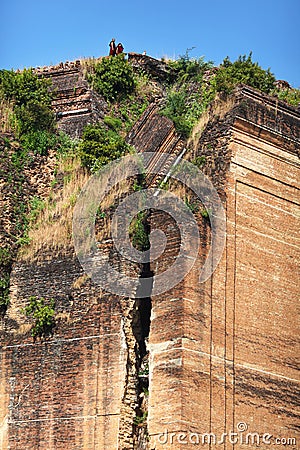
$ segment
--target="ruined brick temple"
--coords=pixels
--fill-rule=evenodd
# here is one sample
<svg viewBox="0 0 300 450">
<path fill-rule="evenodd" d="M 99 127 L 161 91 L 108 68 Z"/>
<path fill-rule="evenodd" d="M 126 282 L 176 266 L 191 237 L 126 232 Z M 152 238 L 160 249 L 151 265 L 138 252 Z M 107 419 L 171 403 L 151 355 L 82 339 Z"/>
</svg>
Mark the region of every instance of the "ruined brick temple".
<svg viewBox="0 0 300 450">
<path fill-rule="evenodd" d="M 213 105 L 203 119 L 198 135 L 188 143 L 181 140 L 170 120 L 158 114 L 157 101 L 150 105 L 126 138 L 139 151 L 166 152 L 176 158 L 187 147 L 190 159 L 205 156 L 204 173 L 211 179 L 221 198 L 226 212 L 226 243 L 222 258 L 211 278 L 203 284 L 198 283 L 199 268 L 209 251 L 210 241 L 209 221 L 199 219 L 201 249 L 195 265 L 182 282 L 164 294 L 141 300 L 115 296 L 102 290 L 86 277 L 71 245 L 54 249 L 46 243 L 31 259 L 19 255 L 12 269 L 10 287 L 11 303 L 1 323 L 0 398 L 0 447 L 4 450 L 32 450 L 195 449 L 245 449 L 258 447 L 255 432 L 261 438 L 259 449 L 272 448 L 277 437 L 276 448 L 299 449 L 299 381 L 297 361 L 299 354 L 298 304 L 299 292 L 299 110 L 246 86 L 241 86 L 228 98 Z M 105 101 L 88 88 L 79 61 L 39 70 L 51 77 L 58 93 L 53 104 L 59 126 L 72 136 L 81 135 L 84 124 L 104 118 Z M 46 340 L 33 340 L 20 310 L 31 295 L 57 299 L 57 319 L 53 336 Z M 163 230 L 167 238 L 166 253 L 146 269 L 154 274 L 171 266 L 180 246 L 180 237 L 172 219 L 158 210 L 150 215 L 150 228 Z M 36 173 L 43 173 L 42 178 L 28 176 L 28 188 L 37 191 L 51 185 L 52 154 L 35 163 Z M 147 66 L 160 77 L 164 74 L 164 66 L 148 57 L 132 54 L 132 64 Z M 131 273 L 143 275 L 140 267 L 134 266 Z M 145 419 L 135 419 L 139 408 Z M 241 439 L 252 432 L 247 444 Z"/>
</svg>

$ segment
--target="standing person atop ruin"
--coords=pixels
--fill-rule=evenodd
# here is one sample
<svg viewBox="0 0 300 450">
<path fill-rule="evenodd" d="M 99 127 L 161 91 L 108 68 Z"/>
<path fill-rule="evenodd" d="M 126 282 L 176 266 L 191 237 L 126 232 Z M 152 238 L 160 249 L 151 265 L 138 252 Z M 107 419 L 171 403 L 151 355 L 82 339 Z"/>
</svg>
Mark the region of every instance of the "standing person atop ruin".
<svg viewBox="0 0 300 450">
<path fill-rule="evenodd" d="M 116 54 L 116 49 L 115 38 L 112 38 L 112 39 L 109 44 L 109 56 L 115 56 Z"/>
<path fill-rule="evenodd" d="M 116 48 L 116 55 L 123 53 L 124 48 L 122 44 L 123 43 L 118 43 L 117 47 Z"/>
</svg>

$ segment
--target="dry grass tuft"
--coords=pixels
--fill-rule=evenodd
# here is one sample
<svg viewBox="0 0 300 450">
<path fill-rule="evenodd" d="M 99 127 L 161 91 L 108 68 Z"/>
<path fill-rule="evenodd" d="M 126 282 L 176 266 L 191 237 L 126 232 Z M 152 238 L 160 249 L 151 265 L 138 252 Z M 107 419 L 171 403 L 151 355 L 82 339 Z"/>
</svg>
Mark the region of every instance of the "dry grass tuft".
<svg viewBox="0 0 300 450">
<path fill-rule="evenodd" d="M 55 194 L 52 192 L 39 216 L 34 224 L 32 224 L 28 236 L 30 241 L 29 245 L 22 247 L 19 254 L 22 259 L 28 261 L 39 260 L 40 249 L 51 249 L 51 257 L 63 253 L 68 250 L 73 246 L 72 228 L 73 212 L 79 193 L 90 177 L 87 171 L 81 167 L 79 159 L 70 159 L 62 162 L 58 168 L 58 173 L 67 174 L 66 180 L 62 188 Z M 110 234 L 110 214 L 106 215 L 105 211 L 115 208 L 118 203 L 119 199 L 128 193 L 132 186 L 133 180 L 129 178 L 129 169 L 124 166 L 120 166 L 119 173 L 115 176 L 121 181 L 113 187 L 105 196 L 98 209 L 104 213 L 101 219 L 101 228 L 97 230 L 96 237 L 98 241 L 109 238 Z M 91 185 L 90 192 L 90 198 L 96 198 L 99 190 L 99 184 L 96 182 Z M 111 175 L 101 176 L 101 186 L 106 186 Z M 77 284 L 86 280 L 77 280 Z"/>
<path fill-rule="evenodd" d="M 73 283 L 73 288 L 78 289 L 80 289 L 86 282 L 86 281 L 90 279 L 90 277 L 85 273 L 76 279 Z"/>
<path fill-rule="evenodd" d="M 192 148 L 196 148 L 198 144 L 202 134 L 206 126 L 210 119 L 210 115 L 208 111 L 205 111 L 201 116 L 198 122 L 194 127 L 192 131 L 191 135 L 187 143 L 188 147 L 192 146 Z"/>
<path fill-rule="evenodd" d="M 218 96 L 212 104 L 208 110 L 203 113 L 200 119 L 193 129 L 191 136 L 188 141 L 188 146 L 193 148 L 191 149 L 196 149 L 198 145 L 199 141 L 204 130 L 209 121 L 213 120 L 215 118 L 223 119 L 228 112 L 234 107 L 235 103 L 235 97 L 229 97 L 225 100 L 221 100 Z"/>
<path fill-rule="evenodd" d="M 1 99 L 0 102 L 0 132 L 7 133 L 5 132 L 10 132 L 16 128 L 16 119 L 13 110 L 13 104 L 7 100 Z"/>
<path fill-rule="evenodd" d="M 16 333 L 22 335 L 29 333 L 30 329 L 31 331 L 32 325 L 33 324 L 27 323 L 22 323 L 19 328 L 18 328 Z"/>
<path fill-rule="evenodd" d="M 64 312 L 59 313 L 55 314 L 55 321 L 60 321 L 58 320 L 67 321 L 65 322 L 69 323 L 71 319 L 70 318 L 70 314 L 71 316 L 70 312 L 66 313 Z"/>
<path fill-rule="evenodd" d="M 30 244 L 21 248 L 20 255 L 23 259 L 28 260 L 34 259 L 40 250 L 44 247 L 59 251 L 69 248 L 72 243 L 72 220 L 74 207 L 78 195 L 80 191 L 89 178 L 88 172 L 81 168 L 79 159 L 66 160 L 60 165 L 59 170 L 65 173 L 66 169 L 70 174 L 70 180 L 64 184 L 61 190 L 47 200 L 45 208 L 41 212 L 36 222 L 32 227 L 29 233 Z"/>
<path fill-rule="evenodd" d="M 89 58 L 84 58 L 80 60 L 81 67 L 83 71 L 85 78 L 88 73 L 93 73 L 94 71 L 95 65 L 99 63 L 104 57 L 94 58 L 96 57 L 93 57 Z"/>
</svg>

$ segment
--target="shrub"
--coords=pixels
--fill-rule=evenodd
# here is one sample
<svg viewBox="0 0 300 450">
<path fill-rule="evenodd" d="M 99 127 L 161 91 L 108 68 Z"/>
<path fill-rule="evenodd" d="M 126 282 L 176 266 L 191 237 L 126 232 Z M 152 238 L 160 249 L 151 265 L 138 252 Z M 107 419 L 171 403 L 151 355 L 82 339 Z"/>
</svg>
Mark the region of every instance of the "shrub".
<svg viewBox="0 0 300 450">
<path fill-rule="evenodd" d="M 54 117 L 53 113 L 50 108 L 46 105 L 37 101 L 33 100 L 26 103 L 28 104 L 23 104 L 14 108 L 18 122 L 18 129 L 19 135 L 23 135 L 23 134 L 41 130 L 54 131 Z"/>
<path fill-rule="evenodd" d="M 171 89 L 167 97 L 165 107 L 161 110 L 161 114 L 171 119 L 174 123 L 176 129 L 185 139 L 189 136 L 194 126 L 207 106 L 208 101 L 205 101 L 199 86 L 199 94 L 188 94 L 188 85 L 183 84 L 178 91 Z"/>
<path fill-rule="evenodd" d="M 98 63 L 95 63 L 92 68 L 88 71 L 87 76 L 88 81 L 91 83 L 92 87 L 108 101 L 114 101 L 119 100 L 127 96 L 135 90 L 136 82 L 132 67 L 124 57 L 124 55 L 120 55 L 116 57 L 104 58 Z"/>
<path fill-rule="evenodd" d="M 250 52 L 249 56 L 244 55 L 239 57 L 233 64 L 228 57 L 225 58 L 218 71 L 212 81 L 215 86 L 217 92 L 223 92 L 227 94 L 231 92 L 237 84 L 245 84 L 266 93 L 270 93 L 274 89 L 275 77 L 270 71 L 270 69 L 264 70 L 256 63 L 252 61 L 252 53 Z"/>
<path fill-rule="evenodd" d="M 147 231 L 147 215 L 144 211 L 140 211 L 133 219 L 129 227 L 129 234 L 131 241 L 132 245 L 138 250 L 142 251 L 150 249 L 149 234 Z"/>
<path fill-rule="evenodd" d="M 51 80 L 40 78 L 34 73 L 32 69 L 25 69 L 21 72 L 15 72 L 12 70 L 0 70 L 0 89 L 6 99 L 13 100 L 15 104 L 19 106 L 27 103 L 31 101 L 36 101 L 48 105 L 50 108 L 51 102 L 51 95 L 49 91 L 49 87 L 51 84 Z"/>
<path fill-rule="evenodd" d="M 280 100 L 282 100 L 293 106 L 298 106 L 300 103 L 300 89 L 292 89 L 277 90 L 274 92 Z"/>
<path fill-rule="evenodd" d="M 117 131 L 121 129 L 122 127 L 122 123 L 121 119 L 115 117 L 109 116 L 105 116 L 104 119 L 104 123 L 110 128 L 115 131 Z"/>
<path fill-rule="evenodd" d="M 177 79 L 182 82 L 187 81 L 192 79 L 195 81 L 201 81 L 203 75 L 205 71 L 213 67 L 213 61 L 207 61 L 209 62 L 204 61 L 204 57 L 198 58 L 200 59 L 190 58 L 189 54 L 192 49 L 187 49 L 185 55 L 180 55 L 178 59 L 173 61 L 169 61 L 168 64 L 176 75 Z"/>
<path fill-rule="evenodd" d="M 170 90 L 162 114 L 173 120 L 176 129 L 183 137 L 187 138 L 200 117 L 219 92 L 227 94 L 231 93 L 235 86 L 242 83 L 267 93 L 271 93 L 274 89 L 275 78 L 268 68 L 268 70 L 262 69 L 257 63 L 253 62 L 251 53 L 247 56 L 240 56 L 235 62 L 231 62 L 227 56 L 215 74 L 211 76 L 210 80 L 203 80 L 203 73 L 213 67 L 213 62 L 205 62 L 202 57 L 198 60 L 191 60 L 187 50 L 186 54 L 175 61 L 169 63 L 177 74 L 177 79 Z"/>
<path fill-rule="evenodd" d="M 126 143 L 124 138 L 120 136 L 117 132 L 111 129 L 107 130 L 100 124 L 96 125 L 88 125 L 84 130 L 81 143 L 79 145 L 79 154 L 83 165 L 92 171 L 96 171 L 102 166 L 113 160 L 118 158 L 129 152 L 131 147 Z"/>
<path fill-rule="evenodd" d="M 49 334 L 52 334 L 52 330 L 54 325 L 54 321 L 55 309 L 54 311 L 55 303 L 55 299 L 50 299 L 46 305 L 44 298 L 38 298 L 35 296 L 31 296 L 29 299 L 29 305 L 20 311 L 27 317 L 34 319 L 34 323 L 31 329 L 31 334 L 33 338 L 40 337 L 40 338 L 49 336 Z"/>
<path fill-rule="evenodd" d="M 14 111 L 18 124 L 18 132 L 21 134 L 36 130 L 51 130 L 54 126 L 54 115 L 51 109 L 51 95 L 49 89 L 51 81 L 40 78 L 34 73 L 32 69 L 26 69 L 21 72 L 17 72 L 5 70 L 0 70 L 0 97 L 12 102 Z"/>
<path fill-rule="evenodd" d="M 185 115 L 187 108 L 186 98 L 186 94 L 184 90 L 176 91 L 171 90 L 167 96 L 167 100 L 165 106 L 162 110 L 161 113 L 165 116 L 172 120 L 176 129 L 183 137 L 187 137 L 190 133 L 191 127 L 187 120 L 186 121 Z"/>
<path fill-rule="evenodd" d="M 10 275 L 11 274 L 7 273 L 0 277 L 0 310 L 5 310 L 9 303 L 9 293 L 10 279 Z"/>
<path fill-rule="evenodd" d="M 37 130 L 35 131 L 31 131 L 21 136 L 20 140 L 22 145 L 23 149 L 27 151 L 31 151 L 42 156 L 44 156 L 48 154 L 49 149 L 54 147 L 57 143 L 57 139 L 56 135 L 46 130 Z"/>
</svg>

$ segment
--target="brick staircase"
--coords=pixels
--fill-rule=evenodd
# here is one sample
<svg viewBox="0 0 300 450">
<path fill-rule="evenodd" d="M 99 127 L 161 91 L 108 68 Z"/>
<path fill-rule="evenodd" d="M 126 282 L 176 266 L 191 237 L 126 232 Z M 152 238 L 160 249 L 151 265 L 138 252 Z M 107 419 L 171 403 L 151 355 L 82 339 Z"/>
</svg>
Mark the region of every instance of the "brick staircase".
<svg viewBox="0 0 300 450">
<path fill-rule="evenodd" d="M 173 122 L 159 113 L 159 103 L 157 102 L 150 105 L 133 127 L 127 137 L 127 142 L 135 147 L 138 153 L 151 152 L 154 154 L 146 166 L 146 183 L 147 187 L 158 187 L 161 182 L 169 172 L 179 156 L 183 154 L 185 144 L 176 131 Z"/>
<path fill-rule="evenodd" d="M 104 99 L 89 88 L 88 84 L 84 76 L 84 68 L 81 60 L 71 62 L 61 63 L 55 66 L 49 66 L 35 69 L 36 73 L 41 77 L 47 78 L 51 78 L 52 82 L 52 90 L 55 94 L 52 104 L 53 109 L 56 114 L 57 123 L 59 128 L 74 138 L 81 136 L 83 128 L 89 123 L 93 123 L 98 121 L 105 116 L 107 105 Z"/>
</svg>

